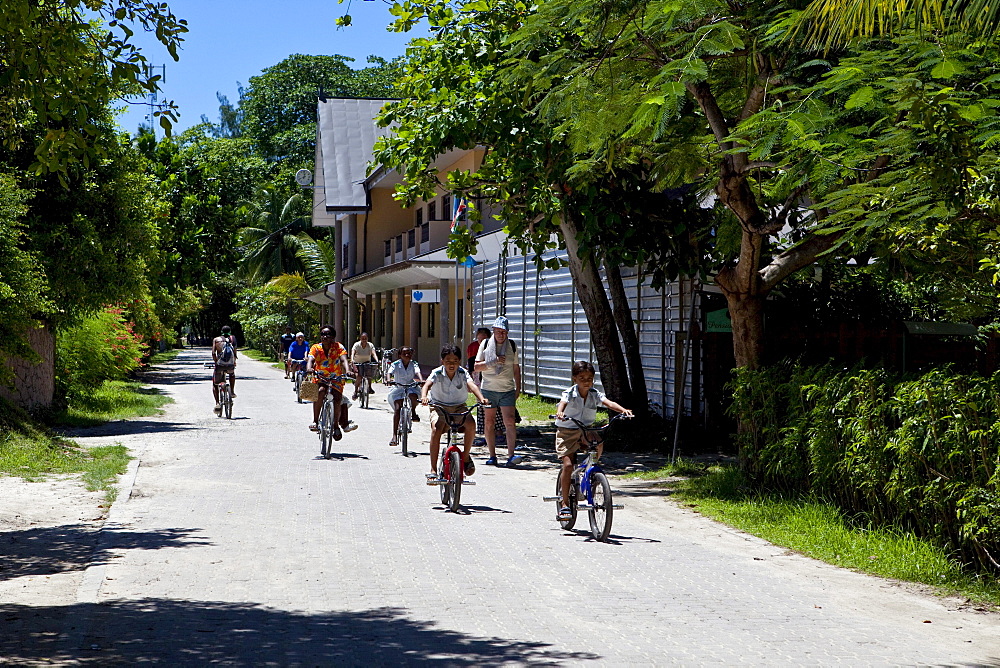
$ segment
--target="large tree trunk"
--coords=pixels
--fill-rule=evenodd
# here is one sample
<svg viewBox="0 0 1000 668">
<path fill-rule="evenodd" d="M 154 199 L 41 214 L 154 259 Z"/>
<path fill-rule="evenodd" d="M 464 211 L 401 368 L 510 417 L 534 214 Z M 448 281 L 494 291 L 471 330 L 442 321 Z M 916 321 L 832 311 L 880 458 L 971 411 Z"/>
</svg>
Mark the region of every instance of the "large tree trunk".
<svg viewBox="0 0 1000 668">
<path fill-rule="evenodd" d="M 606 394 L 614 400 L 627 401 L 632 395 L 628 379 L 628 372 L 618 339 L 618 334 L 612 309 L 604 289 L 597 265 L 592 261 L 585 262 L 579 257 L 578 226 L 565 211 L 560 218 L 560 228 L 567 251 L 570 271 L 582 306 L 587 317 L 601 375 L 601 381 Z"/>
<path fill-rule="evenodd" d="M 615 320 L 624 346 L 628 367 L 632 397 L 621 397 L 620 403 L 640 414 L 646 414 L 648 407 L 648 397 L 642 364 L 642 358 L 631 309 L 625 290 L 619 266 L 604 262 L 604 268 L 611 294 Z"/>
</svg>

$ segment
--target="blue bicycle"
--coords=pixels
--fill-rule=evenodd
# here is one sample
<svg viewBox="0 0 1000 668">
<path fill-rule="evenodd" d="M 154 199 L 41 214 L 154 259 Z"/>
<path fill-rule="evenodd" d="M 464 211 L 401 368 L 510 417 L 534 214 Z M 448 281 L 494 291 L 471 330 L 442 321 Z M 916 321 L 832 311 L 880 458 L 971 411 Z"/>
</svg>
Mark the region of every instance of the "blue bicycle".
<svg viewBox="0 0 1000 668">
<path fill-rule="evenodd" d="M 596 541 L 605 541 L 610 534 L 614 510 L 624 508 L 623 504 L 613 504 L 610 484 L 596 456 L 597 445 L 603 441 L 603 434 L 614 421 L 620 418 L 628 419 L 624 414 L 617 414 L 602 426 L 589 426 L 573 418 L 567 418 L 583 430 L 580 450 L 574 454 L 574 468 L 570 485 L 569 496 L 565 505 L 570 509 L 570 518 L 559 517 L 562 474 L 561 468 L 556 483 L 556 497 L 542 497 L 545 502 L 555 501 L 558 521 L 563 529 L 568 530 L 572 529 L 576 522 L 578 510 L 588 510 L 591 533 Z M 577 463 L 576 454 L 587 452 L 582 462 Z M 553 420 L 556 415 L 549 415 Z"/>
</svg>

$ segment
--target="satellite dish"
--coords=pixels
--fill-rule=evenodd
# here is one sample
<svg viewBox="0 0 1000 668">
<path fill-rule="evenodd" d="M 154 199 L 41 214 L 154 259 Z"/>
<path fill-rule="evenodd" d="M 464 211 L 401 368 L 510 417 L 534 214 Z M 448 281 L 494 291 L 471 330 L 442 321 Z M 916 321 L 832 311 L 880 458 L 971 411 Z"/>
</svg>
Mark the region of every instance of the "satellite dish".
<svg viewBox="0 0 1000 668">
<path fill-rule="evenodd" d="M 307 169 L 301 169 L 296 172 L 295 181 L 301 186 L 305 186 L 311 183 L 312 179 L 312 172 Z"/>
</svg>

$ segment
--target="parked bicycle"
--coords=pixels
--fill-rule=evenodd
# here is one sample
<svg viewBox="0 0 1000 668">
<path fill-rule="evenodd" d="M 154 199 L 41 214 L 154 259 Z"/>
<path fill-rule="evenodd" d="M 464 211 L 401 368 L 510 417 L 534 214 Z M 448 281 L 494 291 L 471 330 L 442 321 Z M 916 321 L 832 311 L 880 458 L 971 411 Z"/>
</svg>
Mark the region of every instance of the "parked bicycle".
<svg viewBox="0 0 1000 668">
<path fill-rule="evenodd" d="M 320 410 L 319 419 L 317 423 L 319 437 L 321 444 L 321 454 L 326 460 L 331 458 L 335 415 L 334 393 L 330 388 L 331 383 L 343 381 L 346 377 L 335 374 L 314 370 L 319 383 L 327 388 L 324 401 Z"/>
<path fill-rule="evenodd" d="M 222 373 L 222 379 L 217 383 L 218 393 L 218 402 L 222 409 L 218 414 L 219 417 L 224 417 L 228 419 L 232 419 L 233 400 L 233 395 L 228 373 Z M 214 362 L 205 362 L 204 367 L 214 369 L 216 365 Z"/>
<path fill-rule="evenodd" d="M 460 505 L 461 490 L 463 485 L 476 485 L 475 481 L 464 480 L 464 468 L 462 456 L 462 447 L 458 444 L 463 441 L 466 417 L 482 404 L 478 403 L 468 407 L 463 411 L 452 413 L 445 411 L 441 404 L 431 403 L 430 407 L 438 413 L 448 426 L 447 439 L 446 445 L 440 449 L 437 478 L 428 478 L 427 485 L 439 485 L 441 502 L 453 512 L 457 512 Z"/>
<path fill-rule="evenodd" d="M 358 376 L 355 381 L 357 390 L 356 393 L 360 402 L 361 408 L 365 409 L 369 408 L 369 399 L 371 392 L 371 388 L 375 370 L 379 364 L 375 362 L 364 362 L 355 364 L 358 369 Z"/>
<path fill-rule="evenodd" d="M 576 453 L 574 453 L 574 468 L 570 485 L 569 497 L 563 505 L 570 509 L 570 517 L 564 518 L 559 515 L 561 486 L 563 473 L 561 469 L 556 482 L 556 497 L 542 497 L 545 502 L 555 501 L 558 521 L 563 529 L 568 530 L 573 529 L 579 509 L 588 511 L 591 533 L 595 540 L 605 541 L 610 534 L 614 510 L 624 508 L 623 504 L 613 504 L 610 484 L 596 456 L 597 447 L 603 440 L 603 434 L 617 419 L 629 419 L 626 415 L 616 414 L 603 426 L 586 425 L 575 418 L 567 418 L 576 424 L 582 431 L 580 452 L 587 452 L 582 462 L 577 463 Z M 555 414 L 548 417 L 554 420 Z"/>
<path fill-rule="evenodd" d="M 412 414 L 416 395 L 411 394 L 410 390 L 423 384 L 415 382 L 407 383 L 395 383 L 391 381 L 385 384 L 392 386 L 397 386 L 403 388 L 404 392 L 402 401 L 402 405 L 399 411 L 399 420 L 395 438 L 396 443 L 401 447 L 401 454 L 408 457 L 408 436 L 412 429 Z"/>
<path fill-rule="evenodd" d="M 394 348 L 385 349 L 377 348 L 376 352 L 379 358 L 379 372 L 382 382 L 389 384 L 391 375 L 389 369 L 397 357 L 398 349 Z"/>
</svg>

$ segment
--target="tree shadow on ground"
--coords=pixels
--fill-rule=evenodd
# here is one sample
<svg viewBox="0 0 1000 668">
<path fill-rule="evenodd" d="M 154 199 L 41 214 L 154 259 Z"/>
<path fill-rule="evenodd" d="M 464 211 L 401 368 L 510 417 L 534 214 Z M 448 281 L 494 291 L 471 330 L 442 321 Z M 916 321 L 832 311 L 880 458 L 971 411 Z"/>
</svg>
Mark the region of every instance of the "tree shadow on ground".
<svg viewBox="0 0 1000 668">
<path fill-rule="evenodd" d="M 199 428 L 195 425 L 189 423 L 131 419 L 109 422 L 91 427 L 68 429 L 64 428 L 58 430 L 60 435 L 70 438 L 79 438 L 105 436 L 122 436 L 169 432 L 179 432 Z"/>
<path fill-rule="evenodd" d="M 207 540 L 194 536 L 198 529 L 175 528 L 149 532 L 121 531 L 106 526 L 101 531 L 97 525 L 74 524 L 52 527 L 34 528 L 0 533 L 0 581 L 26 576 L 41 576 L 85 569 L 89 566 L 107 563 L 118 550 L 133 549 L 147 550 L 210 545 Z"/>
<path fill-rule="evenodd" d="M 433 664 L 459 666 L 553 665 L 601 659 L 597 653 L 558 650 L 548 643 L 469 635 L 439 627 L 435 623 L 408 618 L 405 608 L 384 608 L 347 612 L 304 613 L 279 610 L 251 604 L 155 599 L 132 601 L 106 601 L 96 605 L 50 606 L 0 605 L 0 616 L 8 631 L 0 639 L 0 655 L 17 666 L 37 662 L 71 663 L 75 665 L 119 665 L 157 661 L 165 665 L 309 665 L 372 666 Z"/>
</svg>

